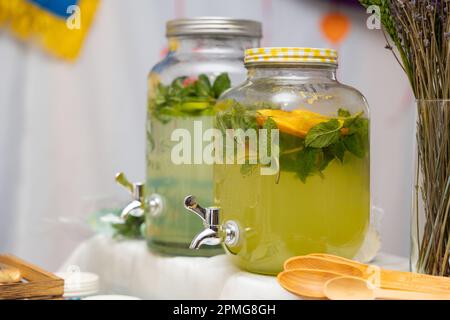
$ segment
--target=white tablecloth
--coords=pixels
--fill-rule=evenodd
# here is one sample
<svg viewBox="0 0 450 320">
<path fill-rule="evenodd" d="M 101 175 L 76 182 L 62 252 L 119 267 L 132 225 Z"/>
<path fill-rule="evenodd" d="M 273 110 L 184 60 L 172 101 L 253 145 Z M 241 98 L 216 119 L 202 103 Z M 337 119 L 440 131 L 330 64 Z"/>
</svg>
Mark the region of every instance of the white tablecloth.
<svg viewBox="0 0 450 320">
<path fill-rule="evenodd" d="M 100 286 L 102 294 L 114 294 L 129 295 L 145 299 L 294 299 L 299 298 L 283 290 L 278 284 L 275 277 L 256 275 L 242 271 L 233 266 L 226 255 L 207 258 L 173 257 L 161 256 L 150 253 L 147 249 L 145 241 L 132 240 L 126 241 L 117 241 L 105 236 L 97 236 L 83 243 L 75 250 L 64 264 L 60 271 L 73 270 L 73 266 L 79 267 L 82 272 L 92 272 L 100 275 Z M 400 270 L 408 270 L 408 259 L 387 254 L 379 254 L 373 263 L 384 268 Z"/>
</svg>

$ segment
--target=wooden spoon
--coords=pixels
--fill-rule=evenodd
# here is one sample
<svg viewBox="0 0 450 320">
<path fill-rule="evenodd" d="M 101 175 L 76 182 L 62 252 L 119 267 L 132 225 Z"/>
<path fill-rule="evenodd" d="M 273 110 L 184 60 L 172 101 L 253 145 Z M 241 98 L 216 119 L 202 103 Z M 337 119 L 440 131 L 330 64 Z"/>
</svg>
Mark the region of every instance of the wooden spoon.
<svg viewBox="0 0 450 320">
<path fill-rule="evenodd" d="M 341 273 L 346 276 L 359 277 L 363 278 L 367 280 L 378 281 L 381 288 L 399 290 L 423 292 L 444 293 L 450 294 L 450 278 L 446 277 L 440 277 L 414 273 L 382 269 L 377 267 L 364 264 L 351 260 L 327 254 L 313 254 L 311 255 L 294 257 L 286 261 L 284 265 L 285 270 L 290 270 L 298 268 L 303 268 L 325 270 L 337 273 Z"/>
<path fill-rule="evenodd" d="M 304 269 L 321 270 L 326 270 L 335 273 L 341 274 L 344 276 L 364 277 L 364 273 L 361 269 L 354 266 L 348 263 L 330 260 L 318 256 L 308 255 L 306 256 L 300 256 L 291 258 L 287 260 L 284 264 L 284 270 Z"/>
<path fill-rule="evenodd" d="M 284 271 L 278 274 L 277 279 L 281 286 L 292 293 L 305 297 L 314 298 L 326 298 L 324 291 L 325 284 L 330 280 L 334 278 L 338 278 L 343 276 L 342 274 L 326 271 L 314 269 L 315 270 L 307 269 L 297 269 L 293 270 Z"/>
<path fill-rule="evenodd" d="M 450 294 L 438 294 L 415 292 L 411 291 L 391 290 L 381 289 L 374 286 L 366 280 L 355 277 L 339 277 L 330 279 L 325 285 L 324 290 L 326 297 L 332 300 L 373 300 L 378 298 L 381 299 L 406 300 L 450 300 Z"/>
</svg>

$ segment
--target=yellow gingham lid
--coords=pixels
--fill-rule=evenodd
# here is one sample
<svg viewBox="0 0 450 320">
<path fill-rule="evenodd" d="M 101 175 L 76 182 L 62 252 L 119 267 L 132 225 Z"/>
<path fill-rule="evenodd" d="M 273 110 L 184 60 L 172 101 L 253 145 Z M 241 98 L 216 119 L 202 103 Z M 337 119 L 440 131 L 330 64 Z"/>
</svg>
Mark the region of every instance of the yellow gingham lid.
<svg viewBox="0 0 450 320">
<path fill-rule="evenodd" d="M 325 64 L 338 65 L 338 55 L 336 50 L 323 48 L 288 47 L 266 47 L 264 48 L 252 48 L 245 51 L 245 64 L 262 63 L 302 63 Z"/>
</svg>

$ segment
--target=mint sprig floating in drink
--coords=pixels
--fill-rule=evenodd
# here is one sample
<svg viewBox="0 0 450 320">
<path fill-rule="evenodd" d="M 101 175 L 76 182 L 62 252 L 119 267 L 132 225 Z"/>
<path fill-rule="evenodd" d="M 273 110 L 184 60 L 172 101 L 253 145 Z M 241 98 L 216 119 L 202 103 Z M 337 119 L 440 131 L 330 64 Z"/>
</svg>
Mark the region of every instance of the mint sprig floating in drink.
<svg viewBox="0 0 450 320">
<path fill-rule="evenodd" d="M 329 146 L 335 143 L 339 140 L 340 136 L 340 131 L 343 127 L 343 123 L 338 121 L 337 119 L 332 119 L 327 122 L 322 123 L 315 126 L 309 131 L 306 137 L 305 142 L 305 147 L 318 148 L 324 148 Z"/>
<path fill-rule="evenodd" d="M 310 130 L 307 135 L 305 141 L 305 149 L 299 153 L 307 153 L 307 156 L 301 155 L 301 159 L 306 158 L 306 162 L 299 161 L 299 167 L 297 172 L 302 181 L 306 181 L 307 177 L 317 172 L 322 173 L 327 167 L 332 160 L 336 159 L 343 163 L 345 153 L 349 152 L 359 158 L 364 158 L 367 154 L 369 139 L 369 134 L 368 119 L 362 117 L 363 113 L 361 112 L 351 116 L 350 112 L 341 108 L 338 113 L 340 118 L 331 120 L 317 125 Z M 310 165 L 313 160 L 315 165 Z"/>
<path fill-rule="evenodd" d="M 244 130 L 261 128 L 271 130 L 276 129 L 280 130 L 279 138 L 280 172 L 295 172 L 300 179 L 306 184 L 307 178 L 317 174 L 326 178 L 323 173 L 331 162 L 335 160 L 344 163 L 346 154 L 351 154 L 359 158 L 364 158 L 367 154 L 369 146 L 369 136 L 368 119 L 364 117 L 363 111 L 352 115 L 347 109 L 340 109 L 335 117 L 328 117 L 306 110 L 299 109 L 291 111 L 285 111 L 277 109 L 273 106 L 264 105 L 264 109 L 258 109 L 262 106 L 244 106 L 233 101 L 222 101 L 220 107 L 221 111 L 217 115 L 217 125 L 225 135 L 227 129 L 240 129 Z M 252 174 L 258 165 L 246 163 L 241 166 L 241 175 L 246 176 Z M 275 181 L 279 181 L 280 175 Z M 274 107 L 268 110 L 267 107 Z"/>
<path fill-rule="evenodd" d="M 201 74 L 197 77 L 182 76 L 175 79 L 168 85 L 163 84 L 159 82 L 154 86 L 152 94 L 149 100 L 149 111 L 151 115 L 163 122 L 168 122 L 172 117 L 193 116 L 212 115 L 215 113 L 214 106 L 216 100 L 220 95 L 231 87 L 231 82 L 227 73 L 222 73 L 211 82 L 209 77 L 205 74 Z"/>
</svg>

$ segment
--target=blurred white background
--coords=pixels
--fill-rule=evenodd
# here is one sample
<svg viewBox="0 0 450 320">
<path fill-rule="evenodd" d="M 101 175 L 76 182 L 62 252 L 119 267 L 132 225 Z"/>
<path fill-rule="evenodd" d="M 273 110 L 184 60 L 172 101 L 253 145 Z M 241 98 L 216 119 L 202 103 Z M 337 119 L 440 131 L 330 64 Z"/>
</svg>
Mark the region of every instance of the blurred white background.
<svg viewBox="0 0 450 320">
<path fill-rule="evenodd" d="M 74 64 L 69 64 L 48 56 L 33 45 L 21 43 L 0 28 L 0 252 L 9 252 L 50 269 L 56 269 L 77 245 L 92 234 L 85 221 L 95 204 L 114 197 L 126 199 L 127 193 L 113 182 L 115 173 L 123 170 L 134 180 L 144 180 L 145 158 L 146 80 L 149 69 L 158 61 L 165 46 L 165 22 L 176 17 L 213 16 L 225 16 L 256 19 L 264 22 L 265 46 L 293 46 L 326 47 L 332 46 L 320 30 L 320 22 L 325 14 L 338 10 L 351 18 L 351 29 L 346 39 L 339 45 L 340 57 L 339 77 L 341 81 L 357 88 L 365 94 L 371 107 L 372 133 L 372 204 L 385 210 L 381 223 L 383 251 L 406 256 L 409 252 L 409 192 L 412 179 L 412 159 L 410 155 L 413 138 L 413 100 L 406 77 L 389 51 L 384 49 L 385 41 L 381 32 L 366 28 L 367 15 L 363 8 L 320 0 L 163 0 L 103 0 L 80 59 Z"/>
</svg>

